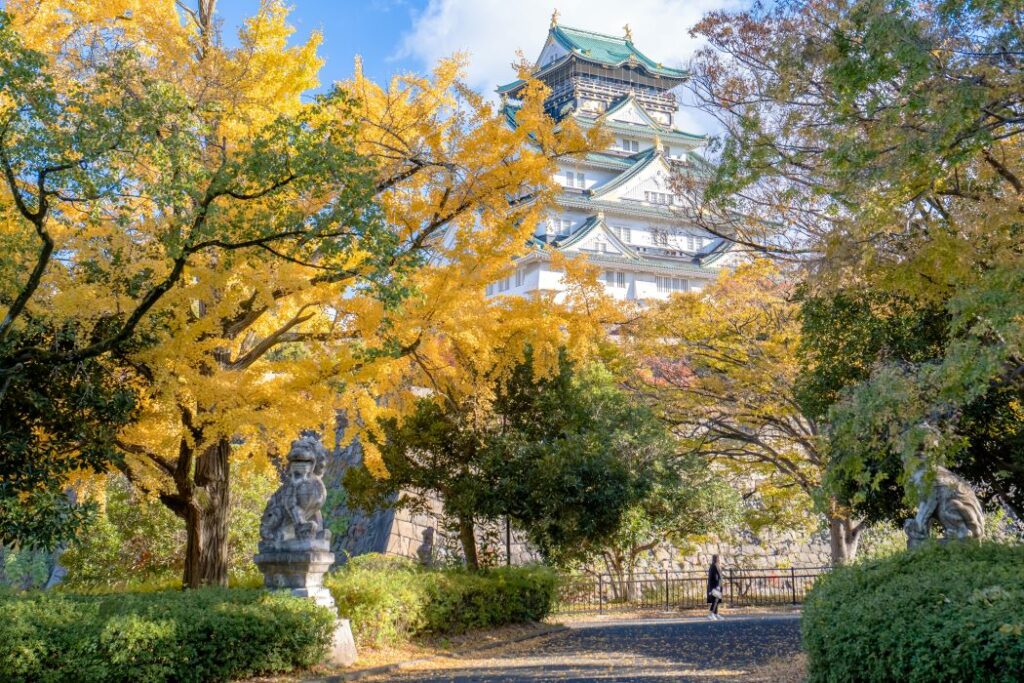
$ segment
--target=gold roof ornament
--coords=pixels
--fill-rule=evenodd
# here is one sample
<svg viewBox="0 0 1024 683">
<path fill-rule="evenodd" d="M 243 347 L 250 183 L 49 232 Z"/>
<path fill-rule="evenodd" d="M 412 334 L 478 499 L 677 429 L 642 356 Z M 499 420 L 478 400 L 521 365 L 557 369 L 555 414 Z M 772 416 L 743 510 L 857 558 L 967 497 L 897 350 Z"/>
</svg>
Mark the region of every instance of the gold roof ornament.
<svg viewBox="0 0 1024 683">
<path fill-rule="evenodd" d="M 633 38 L 632 34 L 631 29 L 628 23 L 623 26 L 625 34 L 625 40 L 628 42 L 632 42 Z"/>
<path fill-rule="evenodd" d="M 654 149 L 658 152 L 663 152 L 664 150 L 660 136 L 661 135 L 655 134 L 653 141 L 653 145 Z"/>
<path fill-rule="evenodd" d="M 560 14 L 557 8 L 555 8 L 551 16 L 550 27 L 557 27 L 558 19 Z"/>
</svg>

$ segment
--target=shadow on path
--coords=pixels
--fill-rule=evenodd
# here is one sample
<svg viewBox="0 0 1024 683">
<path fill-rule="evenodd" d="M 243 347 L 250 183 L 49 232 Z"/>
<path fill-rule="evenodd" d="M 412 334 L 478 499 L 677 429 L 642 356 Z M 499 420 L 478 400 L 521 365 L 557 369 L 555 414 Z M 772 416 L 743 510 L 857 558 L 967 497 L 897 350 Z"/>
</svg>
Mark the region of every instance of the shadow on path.
<svg viewBox="0 0 1024 683">
<path fill-rule="evenodd" d="M 369 680 L 380 681 L 446 681 L 462 683 L 530 683 L 544 681 L 613 681 L 643 683 L 658 683 L 672 681 L 784 681 L 793 673 L 775 663 L 794 660 L 800 652 L 799 615 L 783 616 L 736 617 L 720 622 L 680 620 L 586 623 L 574 625 L 569 631 L 538 641 L 529 641 L 499 653 L 490 652 L 455 660 L 447 660 Z"/>
</svg>

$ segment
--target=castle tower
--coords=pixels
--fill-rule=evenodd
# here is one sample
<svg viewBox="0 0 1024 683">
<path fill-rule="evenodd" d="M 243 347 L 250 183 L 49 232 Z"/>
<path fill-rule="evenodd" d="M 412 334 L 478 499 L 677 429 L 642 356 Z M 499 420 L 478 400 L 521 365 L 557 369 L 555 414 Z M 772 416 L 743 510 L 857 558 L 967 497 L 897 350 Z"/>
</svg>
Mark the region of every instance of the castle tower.
<svg viewBox="0 0 1024 683">
<path fill-rule="evenodd" d="M 639 52 L 627 25 L 623 36 L 613 36 L 559 25 L 555 16 L 532 73 L 550 87 L 551 93 L 544 106 L 556 121 L 572 117 L 582 129 L 600 124 L 615 138 L 611 148 L 560 163 L 555 179 L 561 187 L 556 208 L 531 239 L 535 249 L 517 262 L 517 273 L 488 287 L 488 294 L 528 294 L 535 291 L 561 291 L 561 274 L 551 267 L 550 247 L 569 254 L 583 253 L 604 269 L 603 278 L 606 288 L 615 298 L 638 300 L 662 299 L 677 291 L 700 291 L 726 261 L 730 244 L 685 220 L 679 198 L 673 193 L 671 179 L 677 173 L 702 173 L 707 164 L 697 152 L 707 137 L 682 131 L 673 126 L 678 106 L 674 90 L 688 79 L 686 71 L 667 67 Z M 509 125 L 514 127 L 525 81 L 518 80 L 498 88 Z"/>
</svg>

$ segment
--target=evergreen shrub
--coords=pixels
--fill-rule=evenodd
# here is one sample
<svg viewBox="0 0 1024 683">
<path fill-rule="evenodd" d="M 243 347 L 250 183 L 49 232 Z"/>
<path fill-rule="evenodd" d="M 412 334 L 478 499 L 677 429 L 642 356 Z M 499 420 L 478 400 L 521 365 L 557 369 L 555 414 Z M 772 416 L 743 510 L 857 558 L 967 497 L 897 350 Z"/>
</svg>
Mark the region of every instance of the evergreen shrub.
<svg viewBox="0 0 1024 683">
<path fill-rule="evenodd" d="M 325 585 L 331 590 L 340 616 L 351 619 L 354 634 L 359 644 L 375 646 L 402 642 L 419 635 L 453 635 L 477 628 L 485 628 L 540 620 L 549 614 L 557 596 L 558 576 L 553 570 L 538 566 L 491 569 L 475 572 L 458 569 L 425 569 L 408 560 L 371 554 L 353 558 L 343 567 L 326 578 Z"/>
<path fill-rule="evenodd" d="M 280 672 L 311 666 L 323 658 L 333 637 L 334 615 L 310 601 L 259 590 L 205 589 L 196 591 L 91 595 L 56 593 L 0 594 L 0 681 L 131 681 L 148 682 L 171 681 L 191 682 L 222 681 L 262 673 Z"/>
<path fill-rule="evenodd" d="M 350 620 L 353 633 L 358 645 L 382 645 L 402 642 L 421 630 L 425 623 L 424 612 L 427 596 L 423 574 L 412 561 L 402 558 L 393 558 L 375 554 L 352 557 L 345 565 L 325 578 L 325 586 L 330 590 L 337 607 L 339 616 Z"/>
<path fill-rule="evenodd" d="M 1024 681 L 1024 546 L 988 542 L 936 545 L 861 564 L 838 568 L 817 582 L 805 602 L 802 621 L 803 639 L 809 660 L 809 680 L 813 683 L 875 681 L 941 682 L 946 681 Z"/>
<path fill-rule="evenodd" d="M 476 573 L 463 570 L 452 570 L 428 574 L 427 588 L 428 600 L 424 611 L 425 621 L 422 631 L 433 634 L 455 634 L 478 628 L 486 628 L 541 620 L 549 614 L 557 598 L 558 577 L 551 569 L 538 566 L 498 568 Z"/>
</svg>

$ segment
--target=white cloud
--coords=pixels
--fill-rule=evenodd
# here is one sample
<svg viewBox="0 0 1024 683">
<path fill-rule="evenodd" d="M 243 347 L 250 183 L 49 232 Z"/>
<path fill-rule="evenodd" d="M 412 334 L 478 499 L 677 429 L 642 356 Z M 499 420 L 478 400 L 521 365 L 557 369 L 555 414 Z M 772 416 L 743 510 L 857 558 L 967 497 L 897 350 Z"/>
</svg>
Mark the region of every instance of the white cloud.
<svg viewBox="0 0 1024 683">
<path fill-rule="evenodd" d="M 414 18 L 412 30 L 402 38 L 400 56 L 413 58 L 426 68 L 438 60 L 458 52 L 468 53 L 470 61 L 466 80 L 472 87 L 490 94 L 497 85 L 514 80 L 515 74 L 511 66 L 520 48 L 531 61 L 537 58 L 545 40 L 553 7 L 558 7 L 560 24 L 613 35 L 624 35 L 623 25 L 629 23 L 636 46 L 650 58 L 672 67 L 684 67 L 699 44 L 688 32 L 707 11 L 746 4 L 739 0 L 519 0 L 429 0 L 425 9 Z M 711 123 L 698 112 L 684 109 L 676 126 L 691 130 L 707 130 Z"/>
</svg>

